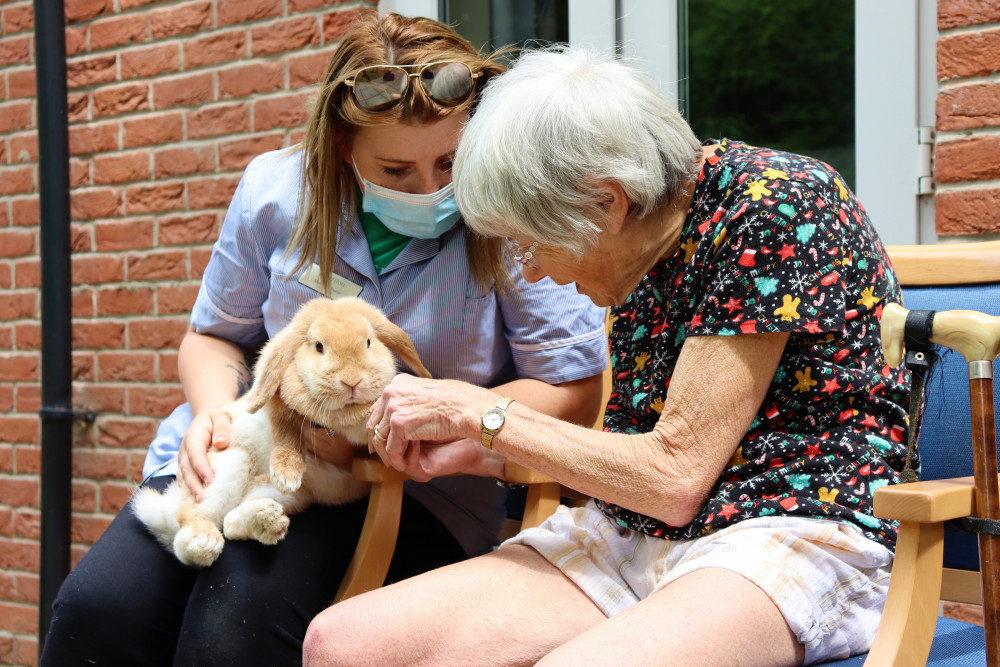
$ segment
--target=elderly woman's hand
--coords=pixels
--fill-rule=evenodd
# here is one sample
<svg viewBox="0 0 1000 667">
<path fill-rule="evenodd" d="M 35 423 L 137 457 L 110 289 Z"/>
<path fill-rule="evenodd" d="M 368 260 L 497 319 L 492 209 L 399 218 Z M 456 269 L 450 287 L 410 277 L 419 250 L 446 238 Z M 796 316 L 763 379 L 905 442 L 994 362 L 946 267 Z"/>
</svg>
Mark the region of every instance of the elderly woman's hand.
<svg viewBox="0 0 1000 667">
<path fill-rule="evenodd" d="M 480 421 L 482 413 L 497 401 L 497 395 L 483 388 L 453 380 L 429 380 L 401 374 L 393 380 L 373 406 L 368 423 L 370 450 L 378 454 L 385 464 L 406 473 L 418 481 L 426 481 L 434 477 L 460 473 L 494 476 L 502 475 L 503 457 L 483 447 L 480 438 Z"/>
</svg>

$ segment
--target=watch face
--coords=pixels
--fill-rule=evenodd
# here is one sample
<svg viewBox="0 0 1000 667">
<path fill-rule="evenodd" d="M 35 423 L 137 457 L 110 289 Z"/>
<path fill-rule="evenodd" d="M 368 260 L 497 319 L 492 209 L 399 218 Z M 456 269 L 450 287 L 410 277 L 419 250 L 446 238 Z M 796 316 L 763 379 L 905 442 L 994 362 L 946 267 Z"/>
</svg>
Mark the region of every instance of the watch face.
<svg viewBox="0 0 1000 667">
<path fill-rule="evenodd" d="M 504 422 L 504 414 L 498 410 L 492 409 L 484 413 L 482 420 L 483 425 L 486 429 L 493 430 L 500 428 Z"/>
</svg>

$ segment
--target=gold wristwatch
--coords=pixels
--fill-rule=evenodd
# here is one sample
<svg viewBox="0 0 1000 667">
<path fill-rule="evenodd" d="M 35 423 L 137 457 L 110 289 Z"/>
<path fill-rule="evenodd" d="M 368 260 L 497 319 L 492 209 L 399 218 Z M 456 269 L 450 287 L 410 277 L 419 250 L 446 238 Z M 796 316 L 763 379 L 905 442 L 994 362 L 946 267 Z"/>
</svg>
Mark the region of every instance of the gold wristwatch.
<svg viewBox="0 0 1000 667">
<path fill-rule="evenodd" d="M 488 449 L 492 449 L 492 440 L 502 428 L 505 422 L 506 412 L 507 407 L 515 400 L 508 397 L 504 397 L 496 403 L 497 404 L 484 412 L 481 419 L 481 435 L 482 445 Z"/>
</svg>

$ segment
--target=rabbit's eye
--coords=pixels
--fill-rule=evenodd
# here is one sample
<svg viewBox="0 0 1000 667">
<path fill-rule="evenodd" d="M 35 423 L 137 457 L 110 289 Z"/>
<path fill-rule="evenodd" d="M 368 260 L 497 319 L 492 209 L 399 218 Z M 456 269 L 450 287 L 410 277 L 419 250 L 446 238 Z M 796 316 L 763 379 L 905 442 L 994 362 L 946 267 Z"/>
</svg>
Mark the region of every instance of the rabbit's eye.
<svg viewBox="0 0 1000 667">
<path fill-rule="evenodd" d="M 371 340 L 369 339 L 367 339 L 366 344 L 367 342 L 367 347 L 370 348 L 371 346 Z"/>
<path fill-rule="evenodd" d="M 324 347 L 322 343 L 318 341 L 315 345 L 315 350 L 316 348 L 317 353 L 322 354 L 324 351 Z"/>
</svg>

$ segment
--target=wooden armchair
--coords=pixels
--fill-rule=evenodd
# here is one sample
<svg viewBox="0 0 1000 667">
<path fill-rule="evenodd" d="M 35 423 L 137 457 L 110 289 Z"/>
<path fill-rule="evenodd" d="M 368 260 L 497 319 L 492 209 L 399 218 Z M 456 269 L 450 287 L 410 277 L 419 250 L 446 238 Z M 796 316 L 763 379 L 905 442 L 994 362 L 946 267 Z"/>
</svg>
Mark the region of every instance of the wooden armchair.
<svg viewBox="0 0 1000 667">
<path fill-rule="evenodd" d="M 1000 348 L 1000 242 L 889 247 L 889 252 L 903 289 L 905 308 L 887 306 L 882 317 L 882 343 L 889 364 L 898 364 L 904 352 L 903 329 L 907 310 L 937 310 L 930 341 L 958 352 L 944 354 L 928 377 L 927 400 L 918 443 L 921 466 L 920 481 L 877 489 L 873 509 L 878 516 L 901 522 L 888 600 L 870 653 L 829 665 L 997 665 L 1000 647 L 997 620 L 1000 604 L 997 587 L 1000 574 L 1000 537 L 980 534 L 978 552 L 975 534 L 946 532 L 945 523 L 971 516 L 998 518 L 997 461 L 994 415 L 996 402 L 992 386 L 993 362 Z M 985 628 L 938 616 L 940 599 L 983 605 Z"/>
</svg>

